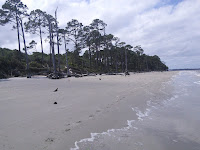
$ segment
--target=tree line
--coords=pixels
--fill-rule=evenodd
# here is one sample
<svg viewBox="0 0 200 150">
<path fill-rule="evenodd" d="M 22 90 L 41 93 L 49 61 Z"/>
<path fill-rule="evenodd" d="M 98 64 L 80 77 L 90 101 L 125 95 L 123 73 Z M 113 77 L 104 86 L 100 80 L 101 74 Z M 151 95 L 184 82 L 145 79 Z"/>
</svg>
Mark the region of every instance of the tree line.
<svg viewBox="0 0 200 150">
<path fill-rule="evenodd" d="M 140 45 L 134 47 L 123 42 L 121 42 L 119 38 L 111 34 L 106 33 L 106 23 L 99 19 L 94 19 L 90 25 L 85 26 L 77 20 L 73 19 L 67 23 L 65 28 L 59 28 L 59 24 L 57 20 L 57 8 L 53 16 L 39 9 L 34 10 L 29 13 L 27 11 L 28 7 L 19 0 L 7 0 L 2 6 L 0 10 L 0 25 L 5 25 L 9 23 L 13 23 L 13 28 L 17 30 L 18 50 L 13 52 L 14 61 L 15 59 L 25 66 L 24 70 L 26 71 L 27 77 L 31 77 L 31 74 L 38 72 L 32 68 L 38 66 L 41 70 L 45 70 L 52 75 L 53 78 L 58 78 L 59 74 L 65 71 L 68 76 L 71 74 L 72 70 L 81 73 L 89 73 L 93 72 L 98 73 L 106 73 L 136 71 L 161 71 L 169 69 L 160 59 L 158 56 L 149 56 L 143 53 L 145 52 Z M 41 52 L 35 52 L 31 55 L 28 55 L 27 51 L 37 45 L 37 42 L 33 41 L 28 44 L 26 43 L 25 32 L 38 35 L 40 40 Z M 46 35 L 49 43 L 49 54 L 44 54 L 43 43 L 43 38 Z M 1 48 L 1 57 L 0 62 L 6 56 L 2 53 L 12 53 L 7 50 Z M 63 43 L 65 50 L 65 54 L 60 54 L 60 47 Z M 69 44 L 74 46 L 71 50 L 67 48 Z M 22 39 L 24 54 L 22 51 L 21 41 Z M 81 56 L 80 54 L 83 50 L 86 52 Z"/>
</svg>

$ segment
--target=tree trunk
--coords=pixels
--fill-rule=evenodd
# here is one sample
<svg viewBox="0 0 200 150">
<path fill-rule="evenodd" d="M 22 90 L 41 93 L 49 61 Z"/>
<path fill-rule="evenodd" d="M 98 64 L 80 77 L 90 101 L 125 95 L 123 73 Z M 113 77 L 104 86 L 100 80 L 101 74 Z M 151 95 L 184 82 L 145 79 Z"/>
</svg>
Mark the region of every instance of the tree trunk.
<svg viewBox="0 0 200 150">
<path fill-rule="evenodd" d="M 102 55 L 100 50 L 99 53 L 99 59 L 100 63 L 99 61 L 100 67 L 100 72 L 102 72 Z"/>
<path fill-rule="evenodd" d="M 30 78 L 31 76 L 29 70 L 29 66 L 28 57 L 26 44 L 24 32 L 22 19 L 21 21 L 21 27 L 23 38 L 24 47 L 26 59 L 26 68 L 27 74 L 27 78 Z"/>
<path fill-rule="evenodd" d="M 56 26 L 57 39 L 57 43 L 58 57 L 58 69 L 60 73 L 60 59 L 59 46 L 59 35 L 58 30 L 57 17 L 57 8 L 55 12 Z"/>
<path fill-rule="evenodd" d="M 49 65 L 50 67 L 50 72 L 52 72 L 52 49 L 51 51 L 52 48 L 50 48 L 50 57 L 49 55 L 50 59 Z M 51 45 L 49 46 L 51 47 Z"/>
<path fill-rule="evenodd" d="M 146 62 L 147 71 L 149 71 L 148 62 L 147 61 L 147 57 L 146 60 L 145 58 Z"/>
<path fill-rule="evenodd" d="M 18 43 L 19 53 L 21 50 L 20 44 L 20 40 L 19 27 L 19 21 L 17 15 L 16 17 L 17 31 L 18 39 Z"/>
<path fill-rule="evenodd" d="M 60 59 L 59 46 L 59 35 L 57 30 L 57 43 L 58 55 L 58 69 L 60 73 Z"/>
<path fill-rule="evenodd" d="M 107 45 L 106 50 L 106 66 L 107 72 L 110 72 L 109 65 L 110 61 L 109 60 L 109 49 Z"/>
<path fill-rule="evenodd" d="M 96 46 L 96 66 L 98 69 L 98 46 Z"/>
<path fill-rule="evenodd" d="M 117 59 L 117 54 L 115 54 L 115 72 L 117 73 L 118 72 Z"/>
<path fill-rule="evenodd" d="M 68 51 L 66 47 L 67 47 L 66 43 L 65 34 L 64 35 L 64 39 L 65 47 L 66 55 L 66 59 L 67 73 L 67 77 L 69 75 L 69 71 L 68 58 Z"/>
<path fill-rule="evenodd" d="M 112 49 L 110 51 L 110 59 L 111 57 L 110 61 L 111 67 L 112 69 L 113 62 Z"/>
<path fill-rule="evenodd" d="M 124 66 L 123 57 L 123 51 L 121 51 L 121 72 L 125 71 L 124 70 Z"/>
<path fill-rule="evenodd" d="M 52 52 L 52 56 L 53 70 L 53 74 L 56 75 L 56 70 L 55 57 L 54 44 L 53 35 L 52 30 L 50 31 L 51 33 L 51 40 Z M 51 25 L 51 29 L 52 29 L 52 23 Z"/>
<path fill-rule="evenodd" d="M 125 49 L 125 67 L 126 65 L 125 72 L 129 71 L 128 70 L 127 67 L 127 49 Z"/>
<path fill-rule="evenodd" d="M 52 63 L 51 65 L 52 61 L 52 41 L 51 28 L 51 22 L 49 20 L 49 41 L 50 55 L 50 64 L 49 62 L 50 71 L 51 73 L 51 69 Z"/>
<path fill-rule="evenodd" d="M 51 24 L 49 20 L 49 32 L 50 46 L 50 64 L 49 62 L 50 71 L 51 73 L 51 65 L 52 59 L 51 55 L 52 49 L 52 44 L 51 31 Z"/>
<path fill-rule="evenodd" d="M 44 58 L 43 53 L 43 49 L 42 36 L 41 25 L 40 28 L 40 37 L 41 45 L 42 57 L 42 66 L 43 64 Z"/>
<path fill-rule="evenodd" d="M 89 44 L 89 56 L 90 66 L 90 70 L 91 68 L 91 49 Z"/>
<path fill-rule="evenodd" d="M 117 62 L 116 60 L 115 67 L 115 72 L 118 73 L 118 67 Z"/>
</svg>

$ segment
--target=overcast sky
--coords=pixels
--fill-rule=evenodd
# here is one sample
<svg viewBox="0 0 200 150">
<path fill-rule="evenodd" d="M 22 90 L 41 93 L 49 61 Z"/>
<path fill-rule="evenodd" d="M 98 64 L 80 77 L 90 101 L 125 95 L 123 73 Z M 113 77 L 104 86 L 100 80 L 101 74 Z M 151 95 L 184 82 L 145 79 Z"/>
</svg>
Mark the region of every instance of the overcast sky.
<svg viewBox="0 0 200 150">
<path fill-rule="evenodd" d="M 200 68 L 200 0 L 22 0 L 22 2 L 28 6 L 30 11 L 36 9 L 40 9 L 54 16 L 54 12 L 57 6 L 58 8 L 58 15 L 59 27 L 64 28 L 71 19 L 77 19 L 85 25 L 89 25 L 96 18 L 103 20 L 107 24 L 106 33 L 111 33 L 120 38 L 120 40 L 132 45 L 132 46 L 141 45 L 147 55 L 158 55 L 166 64 L 170 69 L 177 68 Z M 17 49 L 17 35 L 16 30 L 11 30 L 12 25 L 4 27 L 0 26 L 0 47 L 5 47 L 13 49 Z M 36 50 L 40 52 L 39 37 L 27 34 L 26 33 L 27 43 L 29 43 L 33 38 L 38 43 Z M 48 53 L 49 49 L 48 41 L 45 44 L 45 52 Z M 6 0 L 0 0 L 0 5 L 4 4 Z M 64 53 L 63 47 L 60 52 Z"/>
</svg>

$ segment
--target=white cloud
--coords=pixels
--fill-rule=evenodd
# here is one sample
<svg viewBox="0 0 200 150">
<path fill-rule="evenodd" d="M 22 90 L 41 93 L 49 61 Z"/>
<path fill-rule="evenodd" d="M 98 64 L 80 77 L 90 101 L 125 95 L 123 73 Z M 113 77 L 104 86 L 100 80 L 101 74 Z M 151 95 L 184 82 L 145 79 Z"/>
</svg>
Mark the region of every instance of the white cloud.
<svg viewBox="0 0 200 150">
<path fill-rule="evenodd" d="M 84 0 L 22 0 L 31 10 L 39 8 L 53 15 L 56 8 L 58 5 L 58 16 L 59 26 L 63 28 L 71 19 L 77 19 L 85 25 L 91 24 L 92 20 L 97 18 L 101 19 L 108 24 L 106 31 L 107 33 L 111 33 L 119 37 L 123 41 L 134 46 L 141 45 L 147 54 L 160 56 L 163 61 L 171 68 L 184 68 L 185 66 L 192 67 L 199 67 L 200 65 L 200 54 L 200 48 L 199 44 L 200 38 L 200 0 L 180 0 L 178 4 L 173 4 L 172 0 L 125 0 Z M 2 47 L 17 48 L 17 36 L 16 31 L 11 31 L 9 27 L 0 27 L 0 46 Z M 27 35 L 27 43 L 32 40 L 32 36 Z M 45 44 L 45 52 L 48 52 L 48 41 Z M 40 49 L 39 38 L 37 38 L 38 45 L 37 46 L 38 52 Z M 0 0 L 0 4 L 1 6 L 4 2 Z M 64 52 L 63 47 L 60 52 Z"/>
</svg>

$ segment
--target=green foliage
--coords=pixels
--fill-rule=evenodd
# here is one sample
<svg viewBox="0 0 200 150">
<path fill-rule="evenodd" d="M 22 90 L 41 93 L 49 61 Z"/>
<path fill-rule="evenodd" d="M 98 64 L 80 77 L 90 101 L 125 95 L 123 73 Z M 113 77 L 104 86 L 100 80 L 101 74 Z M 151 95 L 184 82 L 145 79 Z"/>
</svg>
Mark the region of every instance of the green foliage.
<svg viewBox="0 0 200 150">
<path fill-rule="evenodd" d="M 134 71 L 138 72 L 145 71 L 161 71 L 168 70 L 168 67 L 162 62 L 158 56 L 149 56 L 145 54 L 143 48 L 139 45 L 134 47 L 123 42 L 120 42 L 120 39 L 111 34 L 106 34 L 106 23 L 99 19 L 94 19 L 90 25 L 85 26 L 76 19 L 72 19 L 67 25 L 65 29 L 58 29 L 57 15 L 55 18 L 51 15 L 38 9 L 34 10 L 28 15 L 27 12 L 28 7 L 21 2 L 21 0 L 7 0 L 2 6 L 0 10 L 0 25 L 4 25 L 10 22 L 14 22 L 14 29 L 17 29 L 19 51 L 0 48 L 0 78 L 4 78 L 14 76 L 21 76 L 27 73 L 31 72 L 31 74 L 47 74 L 53 71 L 55 75 L 58 71 L 66 71 L 66 69 L 72 68 L 82 73 L 92 72 L 99 73 L 106 73 Z M 34 34 L 39 34 L 41 47 L 41 52 L 33 52 L 33 54 L 28 56 L 27 53 L 26 48 L 31 49 L 35 47 L 37 43 L 34 41 L 30 42 L 28 47 L 26 46 L 23 25 L 25 25 L 25 31 Z M 43 49 L 42 38 L 43 30 L 47 30 L 49 33 L 48 37 L 50 46 L 50 54 L 44 54 Z M 19 32 L 20 26 L 22 30 L 25 54 L 20 52 L 20 36 Z M 59 46 L 61 43 L 60 34 L 62 36 L 65 46 L 65 50 L 66 54 L 59 54 Z M 72 43 L 74 47 L 70 53 L 67 49 L 67 44 Z M 58 54 L 55 55 L 54 45 L 57 44 Z M 27 22 L 23 24 L 22 20 L 26 17 L 28 17 Z M 86 49 L 85 53 L 81 57 L 80 54 L 83 49 Z M 56 35 L 57 40 L 53 40 Z M 28 69 L 30 64 L 30 70 Z"/>
<path fill-rule="evenodd" d="M 47 21 L 45 17 L 45 12 L 41 11 L 40 9 L 36 9 L 36 10 L 31 11 L 29 16 L 28 19 L 28 20 L 25 24 L 25 29 L 26 31 L 34 34 L 42 32 L 41 29 L 43 27 L 47 27 Z"/>
<path fill-rule="evenodd" d="M 92 52 L 92 67 L 89 69 L 87 70 L 92 70 L 95 72 L 100 72 L 98 71 L 110 73 L 113 72 L 125 72 L 125 56 L 124 52 L 126 47 L 127 53 L 127 65 L 128 71 L 140 72 L 147 71 L 164 71 L 168 70 L 168 67 L 162 62 L 161 61 L 159 57 L 155 55 L 156 56 L 149 56 L 145 54 L 140 54 L 139 56 L 137 52 L 133 51 L 132 50 L 130 45 L 126 45 L 123 47 L 113 47 L 112 49 L 107 52 L 106 51 L 108 50 L 101 50 L 101 52 L 99 56 L 99 59 L 102 60 L 99 65 L 99 67 L 97 67 L 95 66 L 96 52 Z M 89 54 L 88 50 L 83 54 L 84 68 L 89 68 Z M 104 61 L 105 57 L 104 53 L 105 51 L 108 55 L 108 57 L 106 61 Z"/>
<path fill-rule="evenodd" d="M 99 62 L 99 67 L 96 66 L 96 52 L 92 52 L 91 60 L 92 64 L 90 67 L 90 57 L 89 52 L 87 49 L 83 55 L 84 56 L 78 56 L 79 63 L 74 63 L 74 52 L 68 52 L 68 61 L 70 68 L 73 68 L 83 73 L 91 72 L 100 73 L 125 72 L 125 61 L 123 53 L 126 46 L 127 50 L 127 57 L 128 67 L 127 65 L 129 71 L 141 72 L 146 71 L 165 71 L 169 68 L 161 61 L 159 57 L 155 55 L 153 56 L 149 56 L 145 54 L 139 55 L 138 56 L 137 52 L 132 51 L 130 46 L 126 45 L 125 47 L 112 47 L 112 54 L 110 53 L 107 61 L 104 61 L 104 50 L 101 50 L 99 57 L 102 61 Z M 5 78 L 13 76 L 22 76 L 26 74 L 26 67 L 25 54 L 20 52 L 16 50 L 11 50 L 4 48 L 0 48 L 0 78 Z M 48 74 L 50 70 L 51 66 L 49 61 L 50 55 L 44 53 L 44 61 L 42 65 L 42 53 L 38 52 L 33 52 L 33 54 L 29 55 L 30 67 L 31 74 Z M 65 54 L 60 54 L 60 58 L 61 70 L 62 71 L 66 72 L 66 58 Z M 57 58 L 55 62 L 58 62 Z M 58 58 L 58 55 L 55 56 Z"/>
<path fill-rule="evenodd" d="M 21 58 L 23 54 L 18 54 L 21 53 L 16 50 L 10 51 L 12 50 L 4 49 L 0 48 L 0 78 L 5 78 L 11 76 L 19 76 L 24 74 L 25 72 L 25 64 L 24 62 L 20 62 L 19 59 L 20 58 Z"/>
</svg>

